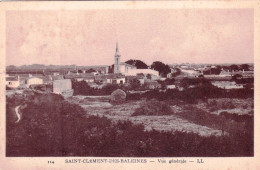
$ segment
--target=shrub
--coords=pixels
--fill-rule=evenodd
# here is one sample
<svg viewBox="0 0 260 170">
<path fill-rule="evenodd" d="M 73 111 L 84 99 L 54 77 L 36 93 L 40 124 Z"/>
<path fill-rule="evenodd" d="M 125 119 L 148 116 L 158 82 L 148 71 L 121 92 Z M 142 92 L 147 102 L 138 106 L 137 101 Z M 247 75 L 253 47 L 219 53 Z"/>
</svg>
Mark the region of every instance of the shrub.
<svg viewBox="0 0 260 170">
<path fill-rule="evenodd" d="M 105 95 L 109 95 L 116 90 L 119 89 L 119 85 L 115 84 L 107 84 L 100 90 L 103 91 L 104 96 Z"/>
<path fill-rule="evenodd" d="M 123 90 L 119 89 L 118 89 L 113 92 L 112 93 L 110 97 L 111 101 L 111 102 L 116 103 L 120 103 L 124 102 L 126 98 L 126 94 Z"/>
<path fill-rule="evenodd" d="M 248 107 L 248 105 L 246 104 L 242 106 L 243 109 L 247 109 Z"/>
<path fill-rule="evenodd" d="M 235 105 L 230 101 L 228 102 L 223 102 L 222 105 L 222 109 L 234 109 L 235 107 Z"/>
<path fill-rule="evenodd" d="M 140 107 L 136 109 L 132 116 L 145 115 L 169 115 L 173 113 L 171 107 L 164 102 L 155 100 L 156 99 L 151 99 L 153 100 L 146 101 L 140 104 Z"/>
<path fill-rule="evenodd" d="M 221 116 L 225 117 L 226 119 L 233 120 L 237 122 L 244 122 L 249 120 L 253 120 L 253 118 L 252 114 L 239 115 L 235 113 L 221 112 L 220 115 Z"/>
<path fill-rule="evenodd" d="M 214 100 L 208 103 L 209 108 L 210 107 L 212 107 L 217 106 L 217 102 L 218 101 Z"/>
</svg>

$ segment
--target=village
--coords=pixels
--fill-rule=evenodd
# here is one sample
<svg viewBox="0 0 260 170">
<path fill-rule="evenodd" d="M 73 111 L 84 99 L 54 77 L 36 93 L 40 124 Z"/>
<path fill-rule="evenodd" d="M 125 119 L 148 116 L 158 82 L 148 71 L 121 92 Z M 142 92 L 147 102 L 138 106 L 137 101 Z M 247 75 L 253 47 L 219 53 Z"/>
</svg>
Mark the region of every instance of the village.
<svg viewBox="0 0 260 170">
<path fill-rule="evenodd" d="M 48 67 L 43 65 L 27 66 L 22 69 L 11 67 L 7 68 L 6 85 L 6 96 L 11 99 L 15 96 L 23 96 L 24 100 L 28 100 L 28 91 L 34 92 L 33 98 L 37 98 L 37 94 L 43 94 L 38 100 L 49 100 L 48 96 L 44 99 L 44 94 L 57 94 L 63 96 L 66 101 L 72 104 L 76 104 L 84 109 L 88 115 L 99 116 L 104 116 L 115 122 L 126 121 L 130 121 L 137 125 L 142 124 L 147 131 L 154 129 L 160 131 L 176 131 L 184 130 L 188 132 L 198 133 L 202 136 L 228 134 L 228 130 L 221 130 L 220 125 L 217 128 L 208 124 L 204 126 L 204 123 L 197 123 L 189 120 L 190 116 L 184 117 L 184 113 L 200 114 L 211 119 L 211 115 L 235 117 L 231 119 L 244 119 L 243 115 L 251 117 L 253 114 L 253 107 L 252 92 L 254 89 L 254 69 L 252 64 L 243 64 L 239 65 L 231 64 L 195 64 L 185 63 L 168 65 L 158 61 L 149 66 L 139 60 L 129 60 L 126 62 L 121 62 L 121 55 L 119 51 L 118 43 L 116 43 L 116 48 L 114 58 L 114 64 L 110 66 L 56 66 Z M 20 111 L 25 107 L 23 104 L 15 107 L 18 123 L 22 118 Z"/>
<path fill-rule="evenodd" d="M 130 60 L 128 62 L 121 62 L 121 56 L 119 52 L 118 42 L 116 45 L 116 51 L 114 57 L 114 64 L 110 66 L 76 66 L 42 67 L 44 68 L 26 66 L 28 67 L 22 67 L 8 66 L 6 72 L 6 81 L 7 95 L 15 93 L 16 90 L 31 89 L 45 89 L 43 91 L 62 95 L 68 97 L 73 95 L 72 81 L 86 81 L 90 87 L 101 89 L 105 84 L 116 84 L 128 86 L 133 82 L 137 82 L 142 87 L 142 90 L 163 89 L 173 89 L 177 88 L 182 91 L 182 86 L 180 86 L 180 82 L 185 78 L 194 79 L 199 79 L 203 78 L 208 80 L 216 87 L 224 89 L 240 89 L 245 87 L 246 85 L 251 84 L 252 89 L 253 80 L 250 83 L 242 81 L 239 83 L 238 79 L 253 79 L 254 73 L 254 69 L 252 64 L 241 64 L 243 65 L 227 64 L 192 64 L 188 63 L 176 64 L 171 64 L 167 65 L 158 61 L 149 66 L 139 60 Z M 139 91 L 136 89 L 131 89 L 134 91 Z M 144 65 L 139 66 L 141 62 Z"/>
</svg>

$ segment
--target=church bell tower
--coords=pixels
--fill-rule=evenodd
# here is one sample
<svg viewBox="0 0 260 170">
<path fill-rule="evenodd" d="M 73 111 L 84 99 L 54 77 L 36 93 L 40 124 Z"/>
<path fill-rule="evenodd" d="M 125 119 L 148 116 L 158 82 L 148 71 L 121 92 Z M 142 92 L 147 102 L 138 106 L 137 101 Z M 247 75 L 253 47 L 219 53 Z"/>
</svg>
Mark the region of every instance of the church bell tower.
<svg viewBox="0 0 260 170">
<path fill-rule="evenodd" d="M 116 44 L 116 50 L 114 58 L 114 73 L 120 73 L 120 55 L 118 47 L 118 41 Z"/>
</svg>

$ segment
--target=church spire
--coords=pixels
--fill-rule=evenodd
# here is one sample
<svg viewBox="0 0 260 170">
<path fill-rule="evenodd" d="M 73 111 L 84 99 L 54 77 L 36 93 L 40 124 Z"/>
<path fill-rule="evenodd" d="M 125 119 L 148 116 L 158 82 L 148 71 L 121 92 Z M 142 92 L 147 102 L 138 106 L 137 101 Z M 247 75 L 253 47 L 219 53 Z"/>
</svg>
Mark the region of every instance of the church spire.
<svg viewBox="0 0 260 170">
<path fill-rule="evenodd" d="M 116 42 L 116 50 L 114 58 L 114 73 L 120 73 L 120 55 L 118 46 L 118 42 Z"/>
<path fill-rule="evenodd" d="M 116 43 L 116 50 L 115 55 L 119 57 L 120 57 L 119 49 L 118 44 L 118 40 Z"/>
<path fill-rule="evenodd" d="M 118 40 L 116 43 L 116 51 L 118 54 L 119 50 L 118 45 Z"/>
</svg>

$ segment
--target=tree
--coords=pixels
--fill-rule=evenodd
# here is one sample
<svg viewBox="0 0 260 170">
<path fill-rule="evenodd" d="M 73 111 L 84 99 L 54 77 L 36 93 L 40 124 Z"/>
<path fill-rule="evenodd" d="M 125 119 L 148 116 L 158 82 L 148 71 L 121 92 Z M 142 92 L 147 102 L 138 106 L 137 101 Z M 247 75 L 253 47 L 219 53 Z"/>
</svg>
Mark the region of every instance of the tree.
<svg viewBox="0 0 260 170">
<path fill-rule="evenodd" d="M 72 87 L 74 91 L 74 95 L 90 95 L 92 93 L 92 89 L 88 84 L 86 81 L 82 81 L 78 82 L 76 81 L 72 81 Z"/>
<path fill-rule="evenodd" d="M 245 71 L 249 71 L 249 65 L 247 64 L 242 64 L 240 67 L 241 69 Z"/>
<path fill-rule="evenodd" d="M 235 80 L 243 78 L 242 77 L 242 75 L 240 74 L 234 74 L 236 75 L 232 76 L 232 80 Z"/>
<path fill-rule="evenodd" d="M 147 63 L 146 65 L 143 61 L 139 60 L 135 60 L 131 59 L 125 62 L 126 63 L 137 67 L 137 69 L 147 69 L 148 68 Z"/>
<path fill-rule="evenodd" d="M 173 78 L 169 79 L 171 78 L 167 78 L 165 81 L 165 84 L 168 85 L 173 85 L 175 81 L 175 79 Z"/>
<path fill-rule="evenodd" d="M 120 88 L 118 84 L 109 84 L 105 85 L 102 89 L 102 90 L 105 95 L 109 95 L 110 94 L 117 89 L 119 89 Z"/>
<path fill-rule="evenodd" d="M 171 76 L 172 77 L 176 77 L 181 74 L 181 70 L 179 68 L 175 68 L 176 72 L 172 73 Z"/>
<path fill-rule="evenodd" d="M 131 89 L 135 89 L 134 90 L 139 88 L 141 85 L 140 81 L 137 79 L 132 79 L 134 80 L 130 81 L 130 85 Z"/>
<path fill-rule="evenodd" d="M 170 67 L 167 65 L 159 61 L 156 61 L 152 63 L 151 68 L 157 71 L 159 71 L 159 74 L 163 76 L 164 77 L 166 77 L 168 73 L 172 72 L 171 71 Z"/>
<path fill-rule="evenodd" d="M 91 68 L 92 69 L 87 70 L 86 73 L 90 73 L 95 72 L 97 71 L 95 70 Z"/>
<path fill-rule="evenodd" d="M 151 74 L 148 74 L 146 75 L 147 79 L 150 79 L 150 81 L 152 77 Z"/>
<path fill-rule="evenodd" d="M 233 64 L 233 65 L 230 66 L 231 71 L 235 71 L 239 70 L 239 69 L 238 65 Z"/>
</svg>

